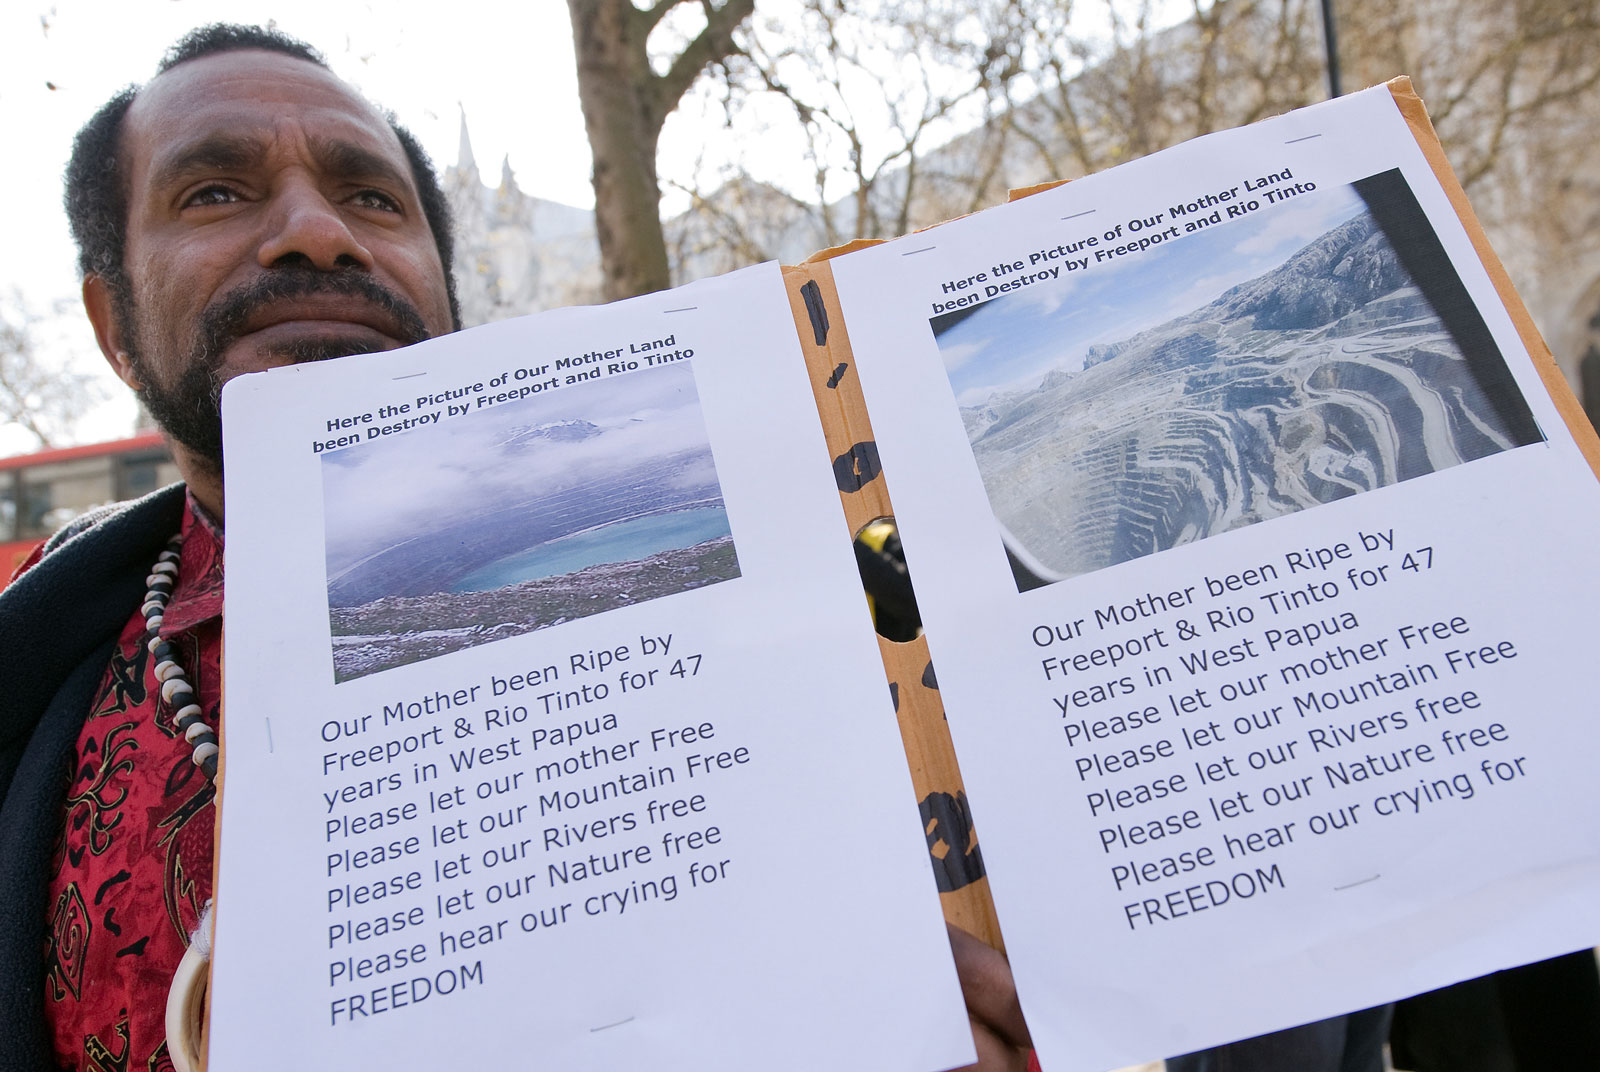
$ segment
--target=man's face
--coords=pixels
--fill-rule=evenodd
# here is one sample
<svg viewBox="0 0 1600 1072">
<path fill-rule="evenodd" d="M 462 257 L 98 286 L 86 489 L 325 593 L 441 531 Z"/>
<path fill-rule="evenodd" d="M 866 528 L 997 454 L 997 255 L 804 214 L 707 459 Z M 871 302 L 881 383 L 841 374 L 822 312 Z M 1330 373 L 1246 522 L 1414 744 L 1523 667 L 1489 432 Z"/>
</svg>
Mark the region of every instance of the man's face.
<svg viewBox="0 0 1600 1072">
<path fill-rule="evenodd" d="M 235 375 L 298 362 L 393 348 L 448 331 L 452 325 L 444 272 L 404 151 L 387 122 L 338 78 L 314 64 L 272 52 L 247 49 L 183 62 L 142 89 L 125 118 L 119 153 L 128 192 L 125 265 L 130 291 L 113 311 L 110 340 L 119 374 L 139 391 L 156 418 L 183 446 L 220 466 L 220 387 Z"/>
</svg>

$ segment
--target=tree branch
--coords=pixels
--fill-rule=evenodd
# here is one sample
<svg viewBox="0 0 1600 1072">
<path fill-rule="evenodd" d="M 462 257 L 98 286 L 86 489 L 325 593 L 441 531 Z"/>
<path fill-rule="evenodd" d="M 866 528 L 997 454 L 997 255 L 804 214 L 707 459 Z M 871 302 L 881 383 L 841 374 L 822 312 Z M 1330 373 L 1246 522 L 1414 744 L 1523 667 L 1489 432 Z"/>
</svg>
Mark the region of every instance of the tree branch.
<svg viewBox="0 0 1600 1072">
<path fill-rule="evenodd" d="M 644 9 L 636 9 L 630 17 L 641 41 L 644 39 L 664 17 L 668 13 L 686 0 L 659 0 L 654 6 Z"/>
<path fill-rule="evenodd" d="M 655 78 L 654 117 L 658 124 L 673 110 L 698 77 L 709 67 L 740 51 L 732 35 L 739 24 L 753 12 L 755 0 L 725 0 L 720 8 L 713 6 L 711 0 L 701 0 L 707 19 L 707 26 L 687 44 L 665 73 Z"/>
</svg>

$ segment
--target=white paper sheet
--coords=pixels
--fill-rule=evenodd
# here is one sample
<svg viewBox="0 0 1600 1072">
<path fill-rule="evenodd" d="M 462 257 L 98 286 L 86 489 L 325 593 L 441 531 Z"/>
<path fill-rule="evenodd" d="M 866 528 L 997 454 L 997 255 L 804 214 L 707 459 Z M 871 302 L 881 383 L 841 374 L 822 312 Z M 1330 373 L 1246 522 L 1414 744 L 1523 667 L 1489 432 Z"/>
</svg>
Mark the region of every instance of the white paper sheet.
<svg viewBox="0 0 1600 1072">
<path fill-rule="evenodd" d="M 1593 664 L 1587 619 L 1600 593 L 1587 553 L 1600 523 L 1596 482 L 1542 389 L 1514 328 L 1385 88 L 1222 134 L 832 263 L 1014 969 L 1043 1067 L 1058 1072 L 1145 1061 L 1376 1004 L 1484 972 L 1593 944 L 1600 935 L 1600 809 L 1592 767 Z"/>
<path fill-rule="evenodd" d="M 211 1047 L 213 1068 L 889 1068 L 920 1072 L 968 1063 L 973 1057 L 909 777 L 781 280 L 769 265 L 631 302 L 507 322 L 388 354 L 288 369 L 233 381 L 225 397 L 228 465 L 227 743 Z"/>
</svg>

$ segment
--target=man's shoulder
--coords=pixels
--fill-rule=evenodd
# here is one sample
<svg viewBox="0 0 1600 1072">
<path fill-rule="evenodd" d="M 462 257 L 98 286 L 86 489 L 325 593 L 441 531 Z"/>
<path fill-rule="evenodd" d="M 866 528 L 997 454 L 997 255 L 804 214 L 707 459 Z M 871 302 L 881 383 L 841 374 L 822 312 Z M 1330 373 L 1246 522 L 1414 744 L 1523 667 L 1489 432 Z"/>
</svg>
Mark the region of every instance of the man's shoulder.
<svg viewBox="0 0 1600 1072">
<path fill-rule="evenodd" d="M 120 514 L 131 507 L 132 502 L 125 501 L 108 504 L 91 509 L 71 520 L 45 541 L 41 549 L 42 555 L 51 553 L 75 536 L 92 528 L 98 524 Z"/>
<path fill-rule="evenodd" d="M 120 542 L 123 533 L 140 533 L 158 524 L 165 533 L 175 531 L 175 520 L 181 517 L 186 492 L 183 483 L 175 483 L 136 500 L 114 503 L 88 511 L 69 522 L 45 542 L 39 553 L 26 564 L 30 569 L 48 561 L 54 563 L 64 554 L 71 558 L 69 548 L 87 551 L 103 551 L 108 543 Z"/>
</svg>

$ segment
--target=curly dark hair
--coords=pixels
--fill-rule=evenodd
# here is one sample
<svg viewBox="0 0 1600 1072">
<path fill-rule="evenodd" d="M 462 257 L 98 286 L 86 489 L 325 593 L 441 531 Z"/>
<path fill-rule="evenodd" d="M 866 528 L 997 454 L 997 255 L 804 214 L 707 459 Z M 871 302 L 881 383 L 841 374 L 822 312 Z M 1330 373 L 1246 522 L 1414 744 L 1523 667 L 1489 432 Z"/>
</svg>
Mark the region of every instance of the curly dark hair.
<svg viewBox="0 0 1600 1072">
<path fill-rule="evenodd" d="M 79 253 L 78 264 L 83 275 L 96 275 L 106 284 L 119 316 L 126 316 L 131 298 L 124 264 L 127 202 L 118 149 L 123 121 L 140 88 L 129 85 L 109 99 L 77 133 L 65 176 L 64 204 Z M 309 44 L 270 28 L 219 23 L 193 29 L 167 50 L 157 69 L 157 76 L 184 62 L 213 54 L 241 50 L 263 50 L 281 53 L 329 69 L 323 55 Z M 405 152 L 443 268 L 453 326 L 461 327 L 453 270 L 453 225 L 448 203 L 431 161 L 415 137 L 388 112 L 382 113 Z"/>
</svg>

